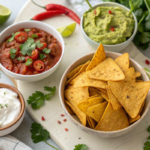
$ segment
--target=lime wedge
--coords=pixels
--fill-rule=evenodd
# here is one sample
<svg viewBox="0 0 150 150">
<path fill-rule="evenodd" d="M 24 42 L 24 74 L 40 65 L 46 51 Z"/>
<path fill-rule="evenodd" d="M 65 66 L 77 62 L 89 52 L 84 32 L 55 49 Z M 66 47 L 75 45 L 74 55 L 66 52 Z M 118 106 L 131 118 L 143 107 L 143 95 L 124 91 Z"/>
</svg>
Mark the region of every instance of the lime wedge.
<svg viewBox="0 0 150 150">
<path fill-rule="evenodd" d="M 67 37 L 71 35 L 75 30 L 76 26 L 76 22 L 75 22 L 71 24 L 60 28 L 58 29 L 57 29 L 60 34 L 64 37 Z"/>
<path fill-rule="evenodd" d="M 146 68 L 144 68 L 144 69 L 147 74 L 150 80 L 150 70 L 149 70 Z"/>
<path fill-rule="evenodd" d="M 0 5 L 0 25 L 6 22 L 9 17 L 10 17 L 11 11 L 9 9 L 2 5 Z"/>
</svg>

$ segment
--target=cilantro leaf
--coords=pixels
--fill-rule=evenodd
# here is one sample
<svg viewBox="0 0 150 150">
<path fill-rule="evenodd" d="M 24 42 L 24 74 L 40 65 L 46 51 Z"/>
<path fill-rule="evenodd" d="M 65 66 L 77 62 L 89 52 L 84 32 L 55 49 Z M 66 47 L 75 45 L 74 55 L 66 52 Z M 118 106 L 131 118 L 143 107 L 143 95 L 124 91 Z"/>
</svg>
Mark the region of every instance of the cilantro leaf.
<svg viewBox="0 0 150 150">
<path fill-rule="evenodd" d="M 52 97 L 51 96 L 55 94 L 56 89 L 55 85 L 54 87 L 50 87 L 46 86 L 45 85 L 44 90 L 50 92 L 49 94 L 45 94 L 40 91 L 35 91 L 35 93 L 34 93 L 30 96 L 29 97 L 27 101 L 28 104 L 31 104 L 31 106 L 33 109 L 37 109 L 44 105 L 44 101 L 47 100 L 48 100 Z"/>
<path fill-rule="evenodd" d="M 131 11 L 133 11 L 139 8 L 142 4 L 142 0 L 129 0 L 129 4 Z"/>
<path fill-rule="evenodd" d="M 12 42 L 13 41 L 15 36 L 21 32 L 19 32 L 14 33 L 16 34 L 12 33 L 12 37 L 7 40 L 7 42 Z"/>
<path fill-rule="evenodd" d="M 49 54 L 51 50 L 52 49 L 48 49 L 46 48 L 42 50 L 44 53 Z"/>
<path fill-rule="evenodd" d="M 27 65 L 25 66 L 30 66 L 32 63 L 32 59 L 30 58 L 28 59 L 27 60 L 25 64 Z"/>
<path fill-rule="evenodd" d="M 29 37 L 25 43 L 20 45 L 21 52 L 23 55 L 27 55 L 26 54 L 30 56 L 32 55 L 32 49 L 33 51 L 36 47 L 36 43 L 35 45 L 34 39 L 30 38 Z"/>
<path fill-rule="evenodd" d="M 46 142 L 48 141 L 46 141 L 50 136 L 49 132 L 45 129 L 43 129 L 43 128 L 40 124 L 36 123 L 32 123 L 31 130 L 30 131 L 32 135 L 31 136 L 32 139 L 34 143 L 37 143 L 43 141 L 44 142 L 53 148 L 57 150 L 59 150 L 57 148 L 53 146 Z"/>
<path fill-rule="evenodd" d="M 31 29 L 24 29 L 25 32 L 27 32 L 31 31 Z"/>
<path fill-rule="evenodd" d="M 78 144 L 77 146 L 76 144 L 74 150 L 87 150 L 88 149 L 87 145 L 83 144 Z"/>
<path fill-rule="evenodd" d="M 37 38 L 39 36 L 35 34 L 30 35 L 33 37 L 31 38 Z"/>
<path fill-rule="evenodd" d="M 19 56 L 17 59 L 17 60 L 22 61 L 26 60 L 25 59 L 25 57 L 23 56 Z"/>
<path fill-rule="evenodd" d="M 150 125 L 147 130 L 149 133 L 150 131 Z"/>
<path fill-rule="evenodd" d="M 36 43 L 37 47 L 40 48 L 44 45 L 40 42 L 40 41 L 39 39 Z"/>
<path fill-rule="evenodd" d="M 148 141 L 144 143 L 144 147 L 143 150 L 150 150 L 150 142 Z"/>
<path fill-rule="evenodd" d="M 150 33 L 148 32 L 143 32 L 141 35 L 141 43 L 146 44 L 144 43 L 150 42 Z"/>
<path fill-rule="evenodd" d="M 15 49 L 10 49 L 10 53 L 9 51 L 10 55 L 10 56 L 13 60 L 16 56 L 16 54 L 15 54 L 17 50 Z"/>
<path fill-rule="evenodd" d="M 46 56 L 42 53 L 40 55 L 40 59 L 43 60 Z"/>
</svg>

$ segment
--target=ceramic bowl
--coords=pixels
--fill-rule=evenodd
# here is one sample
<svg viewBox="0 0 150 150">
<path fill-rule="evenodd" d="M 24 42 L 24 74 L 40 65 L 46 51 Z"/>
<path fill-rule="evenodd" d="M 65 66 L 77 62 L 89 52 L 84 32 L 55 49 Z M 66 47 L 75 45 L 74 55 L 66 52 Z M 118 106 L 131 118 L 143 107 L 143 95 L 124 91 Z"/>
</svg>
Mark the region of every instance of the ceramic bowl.
<svg viewBox="0 0 150 150">
<path fill-rule="evenodd" d="M 33 82 L 44 79 L 45 78 L 52 74 L 58 67 L 60 64 L 64 54 L 64 41 L 62 37 L 58 31 L 56 29 L 49 25 L 45 23 L 37 21 L 23 21 L 18 23 L 12 24 L 12 25 L 8 27 L 0 33 L 0 44 L 2 43 L 7 36 L 9 36 L 14 32 L 21 28 L 36 28 L 41 29 L 49 33 L 50 33 L 61 43 L 62 47 L 62 54 L 58 62 L 50 69 L 49 70 L 39 74 L 33 75 L 23 75 L 14 73 L 8 70 L 1 64 L 0 65 L 1 68 L 4 73 L 11 77 L 15 79 L 24 81 L 29 82 Z"/>
<path fill-rule="evenodd" d="M 5 88 L 9 89 L 18 94 L 21 105 L 21 110 L 19 116 L 9 125 L 1 128 L 0 126 L 0 136 L 3 136 L 8 134 L 12 132 L 19 127 L 19 126 L 23 120 L 25 113 L 25 102 L 23 97 L 21 93 L 14 87 L 10 85 L 6 84 L 0 83 L 0 88 Z"/>
<path fill-rule="evenodd" d="M 136 34 L 137 30 L 137 20 L 134 14 L 132 13 L 133 16 L 135 21 L 135 25 L 134 30 L 132 35 L 129 39 L 122 43 L 114 45 L 107 45 L 103 44 L 105 50 L 107 51 L 118 52 L 122 50 L 128 46 L 132 41 Z M 87 42 L 89 44 L 94 48 L 97 49 L 100 43 L 98 43 L 89 38 L 85 32 L 83 28 L 83 23 L 84 19 L 82 15 L 81 20 L 81 25 L 80 23 L 82 33 L 84 38 Z M 112 7 L 119 7 L 123 9 L 124 10 L 129 11 L 131 10 L 126 7 L 120 4 L 112 2 L 104 2 L 99 4 L 98 4 L 92 7 L 94 8 L 101 7 L 99 6 Z"/>
<path fill-rule="evenodd" d="M 88 54 L 80 58 L 73 63 L 67 68 L 62 77 L 60 82 L 59 91 L 59 95 L 62 106 L 65 112 L 65 113 L 71 122 L 73 123 L 79 128 L 84 131 L 93 135 L 97 135 L 101 137 L 102 138 L 111 138 L 120 136 L 132 131 L 143 119 L 146 115 L 149 109 L 150 105 L 150 91 L 148 94 L 146 98 L 145 106 L 144 107 L 143 112 L 140 119 L 128 127 L 121 130 L 115 131 L 108 131 L 110 132 L 103 131 L 99 131 L 91 129 L 82 125 L 78 119 L 76 119 L 71 115 L 70 115 L 65 106 L 65 102 L 64 104 L 65 99 L 64 96 L 65 84 L 67 80 L 67 74 L 75 68 L 80 65 L 88 61 L 89 60 L 91 60 L 94 54 L 95 53 L 90 53 L 92 54 Z M 130 58 L 130 66 L 134 67 L 136 71 L 139 71 L 142 75 L 142 79 L 145 81 L 149 81 L 149 79 L 147 75 L 144 70 L 137 62 Z M 106 56 L 111 58 L 114 59 L 120 56 L 121 54 L 113 52 L 106 52 Z"/>
</svg>

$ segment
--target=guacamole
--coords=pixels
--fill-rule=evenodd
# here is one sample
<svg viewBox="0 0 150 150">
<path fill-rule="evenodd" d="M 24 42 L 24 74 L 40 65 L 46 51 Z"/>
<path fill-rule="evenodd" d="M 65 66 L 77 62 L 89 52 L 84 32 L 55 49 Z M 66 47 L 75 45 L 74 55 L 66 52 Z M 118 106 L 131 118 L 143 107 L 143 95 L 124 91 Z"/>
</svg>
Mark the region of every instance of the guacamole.
<svg viewBox="0 0 150 150">
<path fill-rule="evenodd" d="M 90 38 L 96 42 L 108 45 L 113 45 L 118 44 L 124 42 L 132 35 L 134 28 L 135 22 L 132 13 L 124 10 L 119 7 L 98 7 L 94 10 L 90 10 L 84 13 L 83 18 L 84 16 L 83 28 L 85 32 L 89 37 Z"/>
</svg>

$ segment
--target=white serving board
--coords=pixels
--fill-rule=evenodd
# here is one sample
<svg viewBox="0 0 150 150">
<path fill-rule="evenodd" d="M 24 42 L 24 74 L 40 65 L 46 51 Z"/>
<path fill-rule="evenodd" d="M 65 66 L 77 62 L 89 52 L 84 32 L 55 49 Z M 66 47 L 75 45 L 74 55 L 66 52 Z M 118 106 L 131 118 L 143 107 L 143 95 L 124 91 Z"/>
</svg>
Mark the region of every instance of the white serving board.
<svg viewBox="0 0 150 150">
<path fill-rule="evenodd" d="M 29 83 L 21 81 L 17 81 L 18 88 L 21 92 L 26 100 L 28 99 L 28 96 L 32 94 L 35 90 L 43 91 L 44 86 L 56 86 L 57 90 L 56 94 L 51 100 L 46 102 L 44 106 L 38 110 L 33 110 L 27 103 L 27 110 L 28 112 L 34 120 L 42 124 L 50 133 L 53 140 L 64 150 L 73 150 L 75 145 L 80 143 L 83 144 L 87 144 L 90 150 L 139 150 L 143 149 L 144 142 L 148 136 L 147 128 L 150 124 L 150 111 L 147 115 L 142 121 L 140 125 L 135 129 L 131 132 L 127 134 L 117 138 L 107 139 L 103 139 L 99 137 L 89 134 L 81 130 L 67 119 L 67 122 L 63 122 L 64 117 L 59 116 L 64 112 L 60 103 L 58 90 L 59 88 L 59 84 L 61 77 L 68 66 L 77 59 L 84 55 L 96 51 L 91 47 L 89 46 L 84 39 L 81 32 L 79 25 L 78 24 L 74 34 L 70 37 L 65 39 L 65 53 L 63 59 L 59 68 L 52 75 L 45 79 L 41 81 L 33 83 Z M 25 6 L 22 9 L 15 21 L 16 22 L 28 20 L 35 15 L 45 10 L 36 6 L 29 0 Z M 121 53 L 128 52 L 131 58 L 132 58 L 138 62 L 144 67 L 149 67 L 145 63 L 145 59 L 147 59 L 134 45 L 132 42 L 129 47 L 122 51 Z M 59 16 L 49 19 L 45 20 L 44 22 L 49 24 L 56 28 L 72 23 L 73 21 L 69 18 L 65 16 Z M 67 0 L 34 0 L 39 4 L 44 5 L 50 3 L 56 3 L 64 5 L 67 5 Z M 41 120 L 41 116 L 44 116 L 46 120 L 44 121 Z M 59 119 L 63 123 L 61 124 L 56 123 Z M 64 129 L 69 128 L 69 130 L 67 133 Z"/>
</svg>

